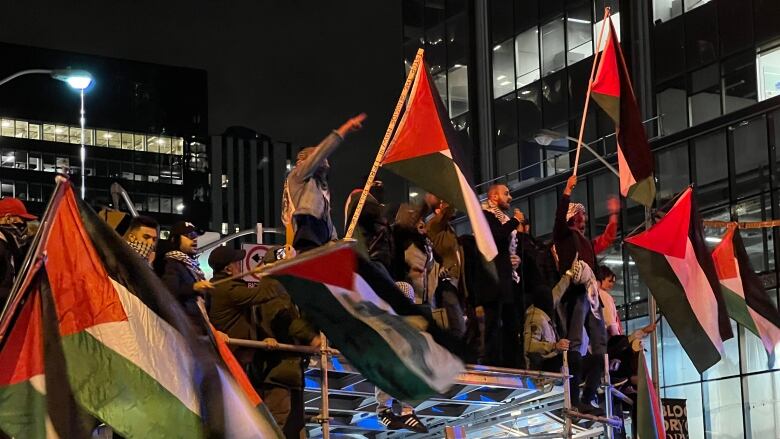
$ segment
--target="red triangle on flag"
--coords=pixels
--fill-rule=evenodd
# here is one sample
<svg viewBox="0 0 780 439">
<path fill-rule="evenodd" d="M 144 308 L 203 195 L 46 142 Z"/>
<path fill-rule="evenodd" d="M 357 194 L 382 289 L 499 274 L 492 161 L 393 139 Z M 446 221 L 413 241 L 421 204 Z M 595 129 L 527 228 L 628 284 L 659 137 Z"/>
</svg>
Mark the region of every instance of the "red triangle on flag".
<svg viewBox="0 0 780 439">
<path fill-rule="evenodd" d="M 322 255 L 314 256 L 319 250 L 314 250 L 295 257 L 287 263 L 282 262 L 283 266 L 276 270 L 271 270 L 272 275 L 290 275 L 311 281 L 335 286 L 347 289 L 353 289 L 356 264 L 356 255 L 351 247 L 343 247 Z"/>
<path fill-rule="evenodd" d="M 663 255 L 679 258 L 684 258 L 689 235 L 691 214 L 691 197 L 692 191 L 689 187 L 680 197 L 675 204 L 660 221 L 647 230 L 635 236 L 625 239 L 629 243 Z"/>
<path fill-rule="evenodd" d="M 43 343 L 40 292 L 36 288 L 30 295 L 16 321 L 10 330 L 9 336 L 0 352 L 0 386 L 7 386 L 28 380 L 34 376 L 44 374 Z"/>
<path fill-rule="evenodd" d="M 383 160 L 383 164 L 395 162 L 439 152 L 449 150 L 449 145 L 442 127 L 441 119 L 434 101 L 439 96 L 434 96 L 430 79 L 424 64 L 422 64 L 418 70 L 406 108 L 392 141 Z"/>
<path fill-rule="evenodd" d="M 735 278 L 739 277 L 739 269 L 735 256 L 733 239 L 733 235 L 736 229 L 734 228 L 729 228 L 719 244 L 713 251 L 712 255 L 719 280 L 723 280 Z"/>
<path fill-rule="evenodd" d="M 600 59 L 598 68 L 592 86 L 592 92 L 616 97 L 620 97 L 621 87 L 616 54 L 616 49 L 617 39 L 610 19 L 605 24 L 609 24 L 608 38 Z"/>
</svg>

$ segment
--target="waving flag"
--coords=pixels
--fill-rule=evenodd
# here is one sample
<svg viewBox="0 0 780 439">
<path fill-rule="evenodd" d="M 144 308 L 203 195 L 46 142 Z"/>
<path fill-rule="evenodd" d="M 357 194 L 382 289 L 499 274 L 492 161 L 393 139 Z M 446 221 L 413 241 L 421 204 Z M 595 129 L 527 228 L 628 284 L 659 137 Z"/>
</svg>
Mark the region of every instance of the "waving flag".
<svg viewBox="0 0 780 439">
<path fill-rule="evenodd" d="M 15 409 L 23 424 L 0 415 L 0 429 L 19 437 L 51 437 L 41 428 L 62 415 L 58 406 L 41 402 L 53 389 L 41 386 L 42 377 L 48 377 L 51 369 L 61 368 L 66 378 L 56 384 L 70 390 L 79 408 L 109 425 L 122 436 L 151 438 L 220 436 L 236 438 L 279 437 L 280 433 L 267 412 L 258 411 L 240 389 L 219 359 L 214 348 L 198 337 L 180 306 L 146 265 L 89 207 L 76 199 L 68 182 L 65 189 L 56 193 L 49 233 L 39 243 L 47 258 L 32 282 L 28 299 L 0 353 L 0 414 Z M 53 305 L 51 315 L 36 313 L 37 296 L 41 296 L 45 308 L 48 291 Z M 60 338 L 53 338 L 39 328 L 53 323 Z M 50 357 L 47 348 L 42 351 L 40 345 L 61 348 L 61 357 Z M 18 352 L 25 353 L 21 362 L 14 364 L 13 357 Z M 60 437 L 76 437 L 61 432 L 53 422 Z"/>
<path fill-rule="evenodd" d="M 652 205 L 656 192 L 653 174 L 654 162 L 648 143 L 626 65 L 611 18 L 607 18 L 605 25 L 609 26 L 607 39 L 592 86 L 592 97 L 614 122 L 616 127 L 620 188 L 622 195 L 648 207 Z"/>
<path fill-rule="evenodd" d="M 723 350 L 723 341 L 733 336 L 712 259 L 703 239 L 702 224 L 695 205 L 692 189 L 688 187 L 661 220 L 644 232 L 625 239 L 629 251 L 637 265 L 641 278 L 650 290 L 672 329 L 693 363 L 700 373 L 719 361 Z"/>
<path fill-rule="evenodd" d="M 770 356 L 780 342 L 780 313 L 771 301 L 762 284 L 752 267 L 739 232 L 736 227 L 730 227 L 726 232 L 721 241 L 712 254 L 729 316 L 759 337 Z"/>
<path fill-rule="evenodd" d="M 497 249 L 477 196 L 472 188 L 466 159 L 440 97 L 424 64 L 417 71 L 404 114 L 401 119 L 382 162 L 382 166 L 404 178 L 423 189 L 436 195 L 467 215 L 480 252 L 489 261 L 493 260 L 497 254 Z"/>
<path fill-rule="evenodd" d="M 458 351 L 458 346 L 437 327 L 431 318 L 423 315 L 395 286 L 392 280 L 366 260 L 357 256 L 349 242 L 337 242 L 305 253 L 288 260 L 276 262 L 265 271 L 283 284 L 295 302 L 315 325 L 321 328 L 330 341 L 364 377 L 397 399 L 410 403 L 423 400 L 433 395 L 443 393 L 453 384 L 458 374 L 464 370 L 463 362 L 450 351 Z"/>
</svg>

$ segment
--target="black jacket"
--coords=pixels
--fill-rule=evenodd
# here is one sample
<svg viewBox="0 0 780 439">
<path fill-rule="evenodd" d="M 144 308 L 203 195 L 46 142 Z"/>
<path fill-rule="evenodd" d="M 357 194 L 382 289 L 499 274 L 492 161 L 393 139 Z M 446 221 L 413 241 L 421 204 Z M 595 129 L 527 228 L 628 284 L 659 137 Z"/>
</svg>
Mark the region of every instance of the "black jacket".
<svg viewBox="0 0 780 439">
<path fill-rule="evenodd" d="M 358 225 L 360 233 L 354 236 L 363 241 L 361 244 L 365 245 L 370 260 L 381 263 L 390 272 L 393 255 L 393 242 L 391 230 L 387 220 L 385 216 L 384 207 L 375 197 L 369 194 L 366 199 L 365 203 L 358 221 Z M 362 192 L 362 188 L 353 191 L 348 198 L 345 213 L 346 228 L 348 227 Z"/>
<path fill-rule="evenodd" d="M 162 280 L 168 289 L 183 306 L 187 314 L 191 319 L 197 328 L 203 328 L 202 323 L 202 319 L 197 304 L 197 297 L 205 297 L 193 289 L 193 284 L 199 280 L 195 276 L 183 262 L 176 259 L 165 257 L 165 269 Z"/>
<path fill-rule="evenodd" d="M 512 232 L 517 229 L 519 222 L 515 217 L 503 224 L 490 212 L 484 211 L 486 218 L 498 250 L 498 253 L 494 261 L 498 276 L 498 290 L 494 293 L 487 291 L 483 291 L 483 297 L 481 301 L 485 303 L 499 301 L 503 303 L 512 303 L 514 300 L 514 291 L 512 277 L 512 267 L 509 250 L 509 245 Z"/>
</svg>

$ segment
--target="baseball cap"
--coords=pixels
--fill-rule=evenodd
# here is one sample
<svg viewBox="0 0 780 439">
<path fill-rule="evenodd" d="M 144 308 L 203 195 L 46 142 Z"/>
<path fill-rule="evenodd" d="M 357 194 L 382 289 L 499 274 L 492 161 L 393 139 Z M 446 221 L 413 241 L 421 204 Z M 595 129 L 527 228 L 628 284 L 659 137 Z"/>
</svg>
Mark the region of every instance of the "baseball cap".
<svg viewBox="0 0 780 439">
<path fill-rule="evenodd" d="M 28 213 L 26 208 L 23 202 L 16 198 L 10 197 L 6 197 L 0 200 L 0 217 L 7 215 L 17 216 L 23 219 L 28 220 L 36 220 L 37 216 Z"/>
<path fill-rule="evenodd" d="M 246 254 L 245 250 L 238 250 L 225 246 L 219 246 L 213 250 L 209 256 L 208 261 L 209 266 L 216 272 L 220 271 L 233 262 L 243 260 Z"/>
<path fill-rule="evenodd" d="M 204 232 L 196 227 L 190 222 L 183 221 L 179 221 L 173 225 L 170 231 L 171 235 L 186 235 L 191 237 L 196 236 L 201 236 Z"/>
</svg>

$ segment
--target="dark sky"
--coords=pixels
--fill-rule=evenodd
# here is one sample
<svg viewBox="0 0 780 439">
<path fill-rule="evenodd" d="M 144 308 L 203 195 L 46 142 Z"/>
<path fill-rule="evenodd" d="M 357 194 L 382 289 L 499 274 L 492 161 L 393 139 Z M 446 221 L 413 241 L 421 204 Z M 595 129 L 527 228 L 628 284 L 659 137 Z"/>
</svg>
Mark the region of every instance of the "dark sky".
<svg viewBox="0 0 780 439">
<path fill-rule="evenodd" d="M 4 2 L 0 23 L 0 41 L 156 63 L 206 69 L 209 77 L 209 129 L 211 134 L 219 134 L 230 125 L 243 125 L 277 139 L 291 141 L 296 145 L 314 144 L 349 117 L 362 111 L 369 114 L 364 130 L 351 138 L 333 158 L 331 179 L 334 195 L 334 210 L 340 210 L 341 201 L 358 177 L 367 173 L 385 130 L 403 82 L 400 0 L 365 0 L 313 1 L 296 0 L 146 1 L 49 0 Z"/>
</svg>

